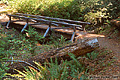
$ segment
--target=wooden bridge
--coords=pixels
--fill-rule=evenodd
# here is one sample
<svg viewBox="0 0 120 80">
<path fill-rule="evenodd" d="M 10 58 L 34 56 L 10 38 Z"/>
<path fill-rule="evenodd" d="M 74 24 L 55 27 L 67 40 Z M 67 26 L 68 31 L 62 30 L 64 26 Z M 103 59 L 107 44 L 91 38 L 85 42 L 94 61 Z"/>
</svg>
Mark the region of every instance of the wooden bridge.
<svg viewBox="0 0 120 80">
<path fill-rule="evenodd" d="M 41 25 L 42 28 L 46 28 L 42 25 L 46 24 L 44 25 L 48 25 L 46 31 L 47 32 L 45 32 L 43 37 L 46 37 L 47 33 L 52 30 L 55 29 L 72 29 L 73 31 L 72 36 L 70 41 L 72 41 L 73 43 L 74 37 L 75 37 L 77 28 L 78 28 L 82 31 L 85 31 L 85 25 L 91 24 L 88 22 L 76 21 L 72 20 L 57 18 L 48 17 L 44 16 L 36 15 L 25 14 L 19 13 L 14 14 L 16 15 L 8 14 L 7 15 L 9 18 L 9 20 L 7 24 L 6 28 L 8 28 L 10 23 L 12 22 L 16 22 L 23 21 L 25 22 L 25 24 L 21 31 L 22 32 L 24 32 L 24 30 L 27 26 L 32 25 L 30 26 L 35 25 Z M 14 20 L 12 20 L 12 17 L 16 19 Z"/>
</svg>

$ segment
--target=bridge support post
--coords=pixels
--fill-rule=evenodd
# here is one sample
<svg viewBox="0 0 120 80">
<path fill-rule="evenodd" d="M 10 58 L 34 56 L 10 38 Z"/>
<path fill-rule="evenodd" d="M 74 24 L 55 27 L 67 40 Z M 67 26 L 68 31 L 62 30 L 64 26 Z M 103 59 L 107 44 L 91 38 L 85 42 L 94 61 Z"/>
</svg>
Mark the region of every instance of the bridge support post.
<svg viewBox="0 0 120 80">
<path fill-rule="evenodd" d="M 9 16 L 9 20 L 7 24 L 6 28 L 9 28 L 9 25 L 11 21 L 11 16 Z"/>
<path fill-rule="evenodd" d="M 26 19 L 26 23 L 22 30 L 21 29 L 21 34 L 24 30 L 28 25 L 28 19 Z"/>
<path fill-rule="evenodd" d="M 74 38 L 76 33 L 76 26 L 73 27 L 74 31 L 73 33 L 70 41 L 73 43 Z"/>
<path fill-rule="evenodd" d="M 47 37 L 46 36 L 49 31 L 51 27 L 51 22 L 49 22 L 49 26 L 46 31 L 43 37 Z"/>
<path fill-rule="evenodd" d="M 85 24 L 83 24 L 82 27 L 83 27 L 83 31 L 87 31 L 85 29 Z"/>
</svg>

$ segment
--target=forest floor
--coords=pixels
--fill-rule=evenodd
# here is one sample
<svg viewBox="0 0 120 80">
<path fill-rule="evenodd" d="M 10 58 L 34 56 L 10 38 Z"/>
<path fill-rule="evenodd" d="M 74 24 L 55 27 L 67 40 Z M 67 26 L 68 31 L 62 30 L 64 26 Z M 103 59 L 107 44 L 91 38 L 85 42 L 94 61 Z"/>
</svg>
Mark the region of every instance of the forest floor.
<svg viewBox="0 0 120 80">
<path fill-rule="evenodd" d="M 112 51 L 111 55 L 115 55 L 113 56 L 115 61 L 114 62 L 111 66 L 106 66 L 107 70 L 106 68 L 106 70 L 104 69 L 97 74 L 109 75 L 113 76 L 111 75 L 119 75 L 120 78 L 120 42 L 118 42 L 113 39 L 109 39 L 105 37 L 106 38 L 98 38 L 99 43 L 101 48 L 107 48 L 107 49 Z M 109 68 L 107 68 L 107 67 L 108 67 Z"/>
<path fill-rule="evenodd" d="M 113 52 L 108 55 L 113 55 L 112 59 L 107 60 L 109 63 L 111 60 L 114 61 L 110 66 L 107 66 L 103 69 L 98 72 L 96 72 L 98 73 L 94 75 L 104 75 L 102 76 L 109 75 L 110 76 L 117 77 L 116 80 L 119 80 L 120 80 L 120 41 L 118 40 L 113 39 L 106 37 L 98 37 L 98 34 L 89 34 L 91 35 L 87 37 L 89 37 L 93 36 L 98 38 L 99 46 L 100 44 L 100 49 L 104 48 Z M 0 23 L 3 22 L 4 22 L 8 21 L 8 17 L 4 14 L 0 14 Z M 115 78 L 110 79 L 112 80 Z M 89 35 L 88 33 L 87 35 Z M 108 80 L 110 80 L 109 78 Z M 118 78 L 119 76 L 119 79 Z"/>
<path fill-rule="evenodd" d="M 112 61 L 112 64 L 110 66 L 106 66 L 100 70 L 99 71 L 99 67 L 98 70 L 92 72 L 92 74 L 93 78 L 96 74 L 97 76 L 96 77 L 100 76 L 99 77 L 105 76 L 103 77 L 108 77 L 112 78 L 113 79 L 110 79 L 111 80 L 115 79 L 112 77 L 117 77 L 115 78 L 117 79 L 115 80 L 119 80 L 120 79 L 120 40 L 119 39 L 109 38 L 108 35 L 104 35 L 94 34 L 89 34 L 89 33 L 86 35 L 84 35 L 84 38 L 88 37 L 86 38 L 95 37 L 93 38 L 97 37 L 98 41 L 98 42 L 100 46 L 99 50 L 102 50 L 104 47 L 104 49 L 109 51 L 112 52 L 108 54 L 110 55 L 109 58 L 105 58 L 108 60 L 103 60 L 103 63 L 107 64 L 108 63 Z M 120 38 L 120 35 L 116 36 Z M 110 80 L 108 79 L 110 78 L 106 79 L 108 80 Z M 118 78 L 119 76 L 119 79 Z"/>
</svg>

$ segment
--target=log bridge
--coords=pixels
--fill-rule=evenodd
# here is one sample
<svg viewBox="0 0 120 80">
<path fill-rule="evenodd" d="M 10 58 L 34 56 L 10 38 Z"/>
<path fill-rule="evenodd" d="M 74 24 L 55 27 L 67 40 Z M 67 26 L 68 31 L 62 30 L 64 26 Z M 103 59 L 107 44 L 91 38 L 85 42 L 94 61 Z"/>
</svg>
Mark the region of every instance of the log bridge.
<svg viewBox="0 0 120 80">
<path fill-rule="evenodd" d="M 21 32 L 24 32 L 25 28 L 30 25 L 32 26 L 33 25 L 40 25 L 44 24 L 48 25 L 48 27 L 46 31 L 47 32 L 45 32 L 43 37 L 46 37 L 47 33 L 52 30 L 55 29 L 69 29 L 69 28 L 73 30 L 72 36 L 70 41 L 74 42 L 73 41 L 76 34 L 76 29 L 78 28 L 82 30 L 83 31 L 85 31 L 85 25 L 91 24 L 88 22 L 76 21 L 72 20 L 57 18 L 48 17 L 44 16 L 36 15 L 25 14 L 19 13 L 14 14 L 16 15 L 8 14 L 7 15 L 9 18 L 9 20 L 6 26 L 6 28 L 9 28 L 9 24 L 12 22 L 25 21 L 26 23 L 22 29 Z M 14 18 L 16 18 L 16 20 L 12 20 L 12 16 Z M 57 26 L 53 28 L 54 27 L 50 27 L 53 25 L 53 26 Z M 62 25 L 62 27 L 59 26 Z"/>
</svg>

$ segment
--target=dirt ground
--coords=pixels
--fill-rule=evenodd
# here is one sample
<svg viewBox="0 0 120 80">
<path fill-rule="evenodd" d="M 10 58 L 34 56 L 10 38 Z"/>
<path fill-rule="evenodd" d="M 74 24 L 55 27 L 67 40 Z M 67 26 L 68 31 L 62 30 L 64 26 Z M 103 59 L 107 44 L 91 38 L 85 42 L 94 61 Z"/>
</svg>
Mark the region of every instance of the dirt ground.
<svg viewBox="0 0 120 80">
<path fill-rule="evenodd" d="M 102 72 L 98 73 L 99 75 L 101 73 L 105 75 L 119 75 L 120 78 L 120 42 L 117 42 L 112 39 L 102 38 L 98 38 L 98 39 L 100 46 L 100 47 L 104 48 L 108 48 L 107 49 L 112 51 L 115 59 L 115 61 L 112 66 L 109 66 L 107 70 L 104 72 L 100 71 Z"/>
<path fill-rule="evenodd" d="M 106 75 L 111 76 L 115 76 L 115 74 L 118 78 L 119 75 L 119 79 L 117 78 L 115 79 L 117 80 L 120 80 L 120 41 L 119 40 L 111 39 L 105 36 L 105 35 L 91 34 L 87 33 L 89 34 L 84 35 L 83 38 L 96 38 L 97 37 L 99 45 L 100 45 L 100 46 L 99 50 L 100 49 L 106 48 L 105 49 L 112 52 L 112 53 L 108 54 L 113 56 L 112 59 L 105 60 L 109 62 L 111 61 L 114 61 L 111 66 L 107 66 L 102 70 L 101 70 L 95 74 L 98 75 L 104 75 L 102 76 Z M 115 80 L 114 79 L 113 77 L 112 79 L 109 80 Z M 108 80 L 110 79 L 107 79 Z"/>
</svg>

